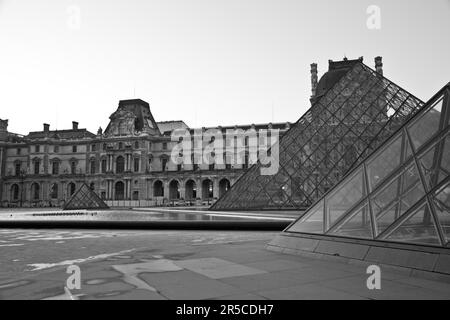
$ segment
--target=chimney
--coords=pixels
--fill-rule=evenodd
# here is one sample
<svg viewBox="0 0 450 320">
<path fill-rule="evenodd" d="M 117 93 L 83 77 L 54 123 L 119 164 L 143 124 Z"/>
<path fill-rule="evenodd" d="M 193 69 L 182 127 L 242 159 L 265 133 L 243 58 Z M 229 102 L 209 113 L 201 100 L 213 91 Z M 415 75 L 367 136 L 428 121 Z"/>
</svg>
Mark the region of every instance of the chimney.
<svg viewBox="0 0 450 320">
<path fill-rule="evenodd" d="M 0 119 L 0 141 L 5 141 L 7 139 L 8 133 L 7 129 L 8 125 L 8 120 L 4 120 Z M 0 169 L 1 171 L 1 166 Z"/>
<path fill-rule="evenodd" d="M 43 131 L 47 133 L 49 132 L 50 126 L 49 124 L 45 123 L 43 125 Z"/>
<path fill-rule="evenodd" d="M 381 56 L 377 56 L 377 58 L 376 56 L 374 60 L 375 62 L 375 69 L 378 74 L 383 75 L 383 71 L 382 66 L 383 68 L 382 58 Z"/>
<path fill-rule="evenodd" d="M 313 63 L 309 66 L 311 66 L 311 89 L 312 93 L 311 98 L 315 97 L 316 96 L 316 92 L 318 81 L 317 63 Z"/>
<path fill-rule="evenodd" d="M 78 130 L 78 122 L 74 121 L 72 121 L 72 129 L 74 130 Z"/>
</svg>

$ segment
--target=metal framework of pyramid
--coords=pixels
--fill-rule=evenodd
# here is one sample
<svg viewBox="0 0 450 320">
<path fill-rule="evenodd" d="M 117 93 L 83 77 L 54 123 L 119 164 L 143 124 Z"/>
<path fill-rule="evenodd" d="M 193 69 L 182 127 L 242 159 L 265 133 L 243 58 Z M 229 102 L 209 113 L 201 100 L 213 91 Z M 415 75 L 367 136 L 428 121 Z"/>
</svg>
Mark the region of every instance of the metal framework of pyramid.
<svg viewBox="0 0 450 320">
<path fill-rule="evenodd" d="M 279 140 L 279 170 L 274 176 L 260 175 L 261 164 L 258 162 L 245 172 L 229 191 L 222 196 L 211 208 L 211 210 L 258 210 L 271 209 L 276 210 L 303 209 L 307 208 L 338 182 L 353 167 L 384 141 L 422 107 L 423 102 L 367 66 L 361 62 L 357 62 L 340 80 L 319 99 L 312 106 Z"/>
<path fill-rule="evenodd" d="M 296 221 L 287 228 L 283 233 L 296 233 L 317 234 L 351 238 L 370 239 L 393 242 L 449 247 L 450 235 L 450 83 L 442 89 L 412 118 L 361 163 L 350 171 L 346 177 L 320 199 Z"/>
<path fill-rule="evenodd" d="M 62 210 L 88 209 L 107 209 L 109 208 L 103 200 L 84 182 L 81 186 L 73 195 L 68 201 Z"/>
</svg>

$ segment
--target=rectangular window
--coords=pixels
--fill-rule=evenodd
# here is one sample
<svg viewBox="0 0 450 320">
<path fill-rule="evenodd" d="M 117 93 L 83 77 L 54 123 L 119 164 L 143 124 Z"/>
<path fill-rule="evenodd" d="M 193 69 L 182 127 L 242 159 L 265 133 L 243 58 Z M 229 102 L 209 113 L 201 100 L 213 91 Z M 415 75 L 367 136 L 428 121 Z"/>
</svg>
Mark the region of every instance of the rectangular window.
<svg viewBox="0 0 450 320">
<path fill-rule="evenodd" d="M 71 163 L 71 174 L 75 174 L 76 172 L 76 162 L 74 161 L 72 162 Z"/>
<path fill-rule="evenodd" d="M 15 166 L 15 175 L 18 176 L 20 175 L 21 168 L 21 164 L 20 163 L 16 163 Z"/>
<path fill-rule="evenodd" d="M 17 155 L 20 155 L 21 153 L 21 148 L 17 148 Z"/>
<path fill-rule="evenodd" d="M 40 147 L 41 146 L 37 145 L 35 147 L 35 152 L 38 153 L 40 152 Z"/>
<path fill-rule="evenodd" d="M 140 159 L 138 158 L 134 158 L 134 172 L 139 172 Z"/>
<path fill-rule="evenodd" d="M 59 146 L 55 145 L 54 148 L 54 153 L 58 153 L 59 151 Z"/>
<path fill-rule="evenodd" d="M 163 143 L 162 144 L 162 148 L 163 150 L 167 150 L 167 143 L 165 142 Z"/>
<path fill-rule="evenodd" d="M 101 162 L 101 169 L 102 173 L 106 173 L 107 166 L 107 162 L 106 159 L 103 159 Z"/>
<path fill-rule="evenodd" d="M 34 174 L 39 174 L 40 167 L 40 163 L 39 161 L 35 161 L 34 164 Z"/>
<path fill-rule="evenodd" d="M 91 151 L 94 152 L 96 151 L 96 144 L 92 144 L 91 147 Z"/>
<path fill-rule="evenodd" d="M 55 175 L 59 174 L 59 163 L 56 161 L 55 160 L 52 164 L 52 174 Z"/>
<path fill-rule="evenodd" d="M 91 160 L 93 161 L 90 161 L 90 172 L 91 174 L 95 174 L 96 168 L 95 164 L 95 160 Z"/>
<path fill-rule="evenodd" d="M 73 146 L 72 147 L 72 152 L 75 153 L 77 152 L 77 146 L 75 145 Z"/>
<path fill-rule="evenodd" d="M 167 161 L 168 160 L 164 158 L 161 160 L 162 166 L 162 170 L 163 172 L 166 171 Z"/>
</svg>

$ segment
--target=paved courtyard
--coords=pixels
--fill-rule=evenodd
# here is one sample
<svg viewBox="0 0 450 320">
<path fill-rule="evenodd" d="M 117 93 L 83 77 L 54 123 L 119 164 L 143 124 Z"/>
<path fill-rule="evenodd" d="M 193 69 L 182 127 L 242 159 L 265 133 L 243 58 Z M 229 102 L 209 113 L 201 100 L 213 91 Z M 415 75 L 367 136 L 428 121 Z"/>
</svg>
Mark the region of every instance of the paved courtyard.
<svg viewBox="0 0 450 320">
<path fill-rule="evenodd" d="M 381 290 L 369 290 L 366 285 L 367 276 L 365 267 L 277 253 L 265 250 L 265 245 L 275 236 L 276 232 L 198 231 L 105 231 L 0 229 L 0 299 L 450 299 L 450 284 L 417 278 L 411 278 L 403 274 L 382 270 Z M 65 290 L 66 282 L 70 274 L 66 273 L 67 267 L 73 264 L 79 266 L 81 271 L 81 289 Z"/>
</svg>

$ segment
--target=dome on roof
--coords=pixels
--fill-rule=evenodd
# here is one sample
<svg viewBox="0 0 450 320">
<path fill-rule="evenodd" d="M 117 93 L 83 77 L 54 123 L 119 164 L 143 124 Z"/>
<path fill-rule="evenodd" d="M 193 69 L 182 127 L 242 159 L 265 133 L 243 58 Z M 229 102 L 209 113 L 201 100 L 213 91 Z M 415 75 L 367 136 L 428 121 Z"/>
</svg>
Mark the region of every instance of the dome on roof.
<svg viewBox="0 0 450 320">
<path fill-rule="evenodd" d="M 355 65 L 356 64 L 363 61 L 362 57 L 357 59 L 351 60 L 344 58 L 344 60 L 335 62 L 329 59 L 329 67 L 327 72 L 323 74 L 318 83 L 316 90 L 316 95 L 310 100 L 314 103 L 316 101 L 330 89 Z"/>
</svg>

